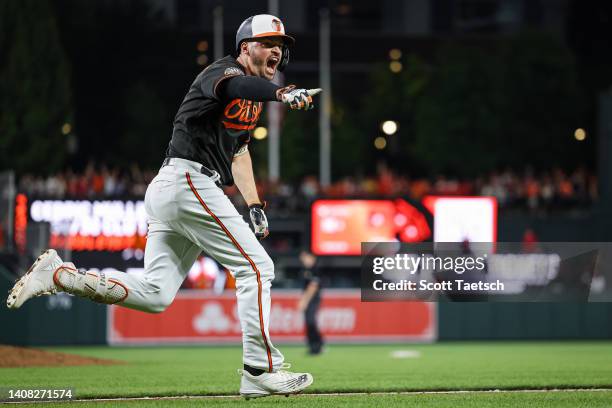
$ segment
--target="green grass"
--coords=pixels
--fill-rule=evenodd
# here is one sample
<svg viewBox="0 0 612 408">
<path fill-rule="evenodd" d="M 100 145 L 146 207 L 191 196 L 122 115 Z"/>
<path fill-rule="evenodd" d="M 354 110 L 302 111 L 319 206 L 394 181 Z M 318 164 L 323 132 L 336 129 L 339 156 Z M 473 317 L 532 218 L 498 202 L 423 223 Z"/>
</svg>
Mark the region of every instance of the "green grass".
<svg viewBox="0 0 612 408">
<path fill-rule="evenodd" d="M 286 357 L 296 371 L 310 371 L 316 379 L 309 392 L 367 392 L 433 390 L 533 389 L 544 388 L 612 388 L 612 342 L 474 342 L 470 343 L 445 343 L 422 345 L 330 346 L 327 353 L 317 357 L 306 357 L 303 347 L 281 347 Z M 50 350 L 124 361 L 122 365 L 110 366 L 7 368 L 0 369 L 0 387 L 29 388 L 75 388 L 76 398 L 237 394 L 240 380 L 235 370 L 241 366 L 241 350 L 237 347 L 202 347 L 109 348 L 104 347 L 54 348 Z M 395 406 L 496 406 L 612 406 L 612 392 L 563 392 L 559 393 L 523 393 L 361 396 L 303 396 L 292 398 L 269 398 L 247 402 L 252 405 L 268 404 L 276 406 L 319 407 L 344 405 L 359 406 L 386 405 Z M 196 400 L 95 403 L 95 406 L 184 406 L 188 405 L 225 406 L 245 402 L 233 399 L 215 400 Z M 415 358 L 396 359 L 390 355 L 394 350 L 411 350 L 421 354 Z"/>
<path fill-rule="evenodd" d="M 508 408 L 524 407 L 587 408 L 610 407 L 612 403 L 612 392 L 564 392 L 560 393 L 506 393 L 490 394 L 478 393 L 463 395 L 459 394 L 445 395 L 380 395 L 358 396 L 318 396 L 270 397 L 256 400 L 246 401 L 239 399 L 210 400 L 210 399 L 104 402 L 82 402 L 43 404 L 44 407 L 76 408 L 87 407 L 104 408 L 113 407 L 130 408 L 195 407 L 212 407 L 219 408 L 240 406 L 257 408 L 261 407 L 296 408 L 376 407 L 402 407 L 471 408 L 475 407 Z M 41 404 L 26 404 L 19 407 L 35 407 L 40 408 Z"/>
</svg>

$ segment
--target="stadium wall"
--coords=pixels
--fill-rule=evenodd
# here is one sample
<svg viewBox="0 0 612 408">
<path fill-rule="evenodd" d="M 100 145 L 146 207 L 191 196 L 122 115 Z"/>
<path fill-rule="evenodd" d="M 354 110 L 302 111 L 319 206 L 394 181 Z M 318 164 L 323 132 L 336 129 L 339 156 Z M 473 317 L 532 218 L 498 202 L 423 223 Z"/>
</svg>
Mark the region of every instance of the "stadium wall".
<svg viewBox="0 0 612 408">
<path fill-rule="evenodd" d="M 437 340 L 471 340 L 608 339 L 612 338 L 612 303 L 561 304 L 547 303 L 459 303 L 439 302 L 437 309 Z M 64 294 L 58 296 L 46 297 L 31 300 L 18 311 L 10 311 L 4 307 L 0 307 L 0 319 L 2 326 L 0 333 L 0 344 L 27 345 L 83 345 L 105 344 L 107 340 L 107 307 Z M 11 281 L 2 276 L 0 287 L 1 294 L 7 292 Z"/>
<path fill-rule="evenodd" d="M 6 309 L 4 295 L 0 307 L 0 321 L 2 325 L 0 332 L 0 344 L 23 345 L 89 345 L 106 343 L 106 306 L 93 303 L 89 301 L 62 293 L 56 296 L 46 296 L 30 300 L 17 311 Z M 7 294 L 14 282 L 6 273 L 0 273 L 0 293 Z"/>
<path fill-rule="evenodd" d="M 607 339 L 612 338 L 612 303 L 460 303 L 440 302 L 438 306 L 438 340 L 504 340 L 573 339 Z"/>
</svg>

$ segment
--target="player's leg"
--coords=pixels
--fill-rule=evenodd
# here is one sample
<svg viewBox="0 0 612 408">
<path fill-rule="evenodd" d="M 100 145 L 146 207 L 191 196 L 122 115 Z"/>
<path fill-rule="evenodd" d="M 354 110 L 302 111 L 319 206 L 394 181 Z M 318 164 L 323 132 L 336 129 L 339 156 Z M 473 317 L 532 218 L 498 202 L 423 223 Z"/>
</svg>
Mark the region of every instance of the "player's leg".
<svg viewBox="0 0 612 408">
<path fill-rule="evenodd" d="M 145 273 L 126 273 L 118 271 L 101 271 L 77 269 L 74 264 L 62 261 L 55 251 L 51 249 L 42 254 L 26 274 L 19 280 L 11 291 L 7 300 L 7 307 L 17 309 L 27 300 L 36 296 L 65 292 L 87 298 L 99 303 L 108 304 L 115 304 L 147 312 L 158 313 L 170 305 L 190 268 L 201 251 L 198 246 L 175 232 L 166 225 L 158 221 L 151 221 L 145 252 Z"/>
<path fill-rule="evenodd" d="M 78 270 L 71 262 L 63 262 L 55 250 L 49 249 L 39 256 L 32 266 L 16 283 L 10 292 L 7 301 L 7 308 L 16 309 L 29 299 L 37 296 L 54 294 L 62 291 L 88 298 L 100 303 L 113 304 L 125 300 L 128 296 L 128 289 L 125 283 L 130 279 L 116 279 L 115 274 L 94 271 Z"/>
<path fill-rule="evenodd" d="M 142 274 L 127 274 L 116 271 L 115 279 L 125 284 L 129 295 L 118 304 L 126 307 L 152 313 L 159 313 L 165 310 L 173 301 L 188 272 L 201 252 L 200 248 L 162 222 L 150 218 L 144 261 L 144 270 Z"/>
<path fill-rule="evenodd" d="M 271 372 L 282 365 L 284 358 L 280 351 L 272 344 L 268 331 L 270 307 L 270 291 L 271 283 L 274 278 L 274 264 L 241 216 L 227 197 L 208 177 L 192 172 L 188 177 L 184 175 L 185 188 L 183 222 L 183 233 L 199 244 L 206 252 L 229 270 L 236 279 L 236 291 L 239 316 L 243 333 L 244 363 L 252 367 Z"/>
<path fill-rule="evenodd" d="M 125 294 L 123 298 L 118 301 L 114 299 L 106 299 L 125 307 L 153 313 L 159 313 L 166 309 L 173 301 L 177 292 L 201 250 L 200 248 L 176 229 L 176 224 L 179 218 L 179 209 L 180 203 L 175 196 L 178 178 L 176 172 L 171 167 L 163 167 L 148 187 L 145 199 L 145 206 L 149 219 L 147 239 L 145 250 L 144 273 L 140 274 L 127 274 L 120 272 L 109 272 L 107 279 L 111 282 L 116 282 L 124 288 Z M 98 288 L 103 287 L 101 277 L 90 271 L 84 276 L 97 280 Z M 74 293 L 74 288 L 62 284 L 62 289 Z"/>
<path fill-rule="evenodd" d="M 201 252 L 200 248 L 177 230 L 176 225 L 179 218 L 179 211 L 180 203 L 177 199 L 176 195 L 178 176 L 172 167 L 163 167 L 147 188 L 145 199 L 145 206 L 149 220 L 148 225 L 147 243 L 145 248 L 144 273 L 136 275 L 131 275 L 129 281 L 124 282 L 128 290 L 128 295 L 119 305 L 147 312 L 158 313 L 166 309 L 173 301 L 177 292 L 197 257 Z"/>
<path fill-rule="evenodd" d="M 161 312 L 171 303 L 190 268 L 201 250 L 191 241 L 175 231 L 171 226 L 178 216 L 178 206 L 174 196 L 176 176 L 171 169 L 162 169 L 148 188 L 145 202 L 149 218 L 149 230 L 145 253 L 145 271 L 141 274 L 128 274 L 117 271 L 95 271 L 79 270 L 71 263 L 64 263 L 54 250 L 49 250 L 42 254 L 30 269 L 16 284 L 10 293 L 6 303 L 9 308 L 18 308 L 27 300 L 33 297 L 63 291 L 90 299 L 99 303 L 116 304 L 148 312 Z"/>
<path fill-rule="evenodd" d="M 185 174 L 185 181 L 188 193 L 183 201 L 192 203 L 184 215 L 185 234 L 192 237 L 210 255 L 230 270 L 236 279 L 236 290 L 239 316 L 243 333 L 243 362 L 250 370 L 243 370 L 240 393 L 249 398 L 275 394 L 289 394 L 299 392 L 313 383 L 312 375 L 305 373 L 291 373 L 283 370 L 287 366 L 281 353 L 272 343 L 269 336 L 270 296 L 271 283 L 274 278 L 274 264 L 241 216 L 224 193 L 207 177 L 192 172 Z"/>
</svg>

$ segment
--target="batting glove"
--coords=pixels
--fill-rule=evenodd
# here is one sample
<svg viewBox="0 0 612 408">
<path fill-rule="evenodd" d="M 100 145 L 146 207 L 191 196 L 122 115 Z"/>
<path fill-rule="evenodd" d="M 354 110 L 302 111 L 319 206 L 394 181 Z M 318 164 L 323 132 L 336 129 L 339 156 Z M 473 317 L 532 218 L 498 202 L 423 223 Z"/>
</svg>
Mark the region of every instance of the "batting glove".
<svg viewBox="0 0 612 408">
<path fill-rule="evenodd" d="M 316 95 L 322 91 L 322 88 L 310 89 L 304 89 L 300 88 L 290 90 L 281 94 L 280 100 L 284 103 L 289 105 L 291 109 L 298 110 L 300 109 L 307 110 L 311 109 L 315 106 L 312 102 L 312 96 Z"/>
<path fill-rule="evenodd" d="M 265 203 L 263 204 L 254 204 L 249 207 L 249 213 L 251 222 L 254 228 L 255 236 L 260 240 L 268 236 L 269 232 L 268 227 L 268 223 L 267 218 L 264 212 Z"/>
</svg>

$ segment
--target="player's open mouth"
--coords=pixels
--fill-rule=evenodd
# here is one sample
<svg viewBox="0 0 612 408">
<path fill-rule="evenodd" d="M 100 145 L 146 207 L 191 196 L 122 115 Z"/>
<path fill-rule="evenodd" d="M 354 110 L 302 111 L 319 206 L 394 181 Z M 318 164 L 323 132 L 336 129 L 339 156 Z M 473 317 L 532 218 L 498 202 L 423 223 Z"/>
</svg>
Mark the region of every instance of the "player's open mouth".
<svg viewBox="0 0 612 408">
<path fill-rule="evenodd" d="M 274 73 L 275 70 L 278 64 L 280 59 L 278 57 L 274 56 L 268 59 L 266 65 L 266 70 L 272 73 Z"/>
</svg>

